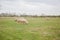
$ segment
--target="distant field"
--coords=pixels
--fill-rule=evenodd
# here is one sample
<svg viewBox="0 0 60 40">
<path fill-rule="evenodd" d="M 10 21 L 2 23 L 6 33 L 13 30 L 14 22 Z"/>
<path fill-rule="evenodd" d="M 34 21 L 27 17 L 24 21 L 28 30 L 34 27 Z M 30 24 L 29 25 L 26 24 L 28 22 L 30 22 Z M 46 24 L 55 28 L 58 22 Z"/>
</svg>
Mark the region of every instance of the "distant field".
<svg viewBox="0 0 60 40">
<path fill-rule="evenodd" d="M 26 17 L 26 18 L 29 22 L 29 24 L 21 24 L 20 22 L 20 24 L 14 21 L 14 17 L 0 17 L 0 40 L 60 40 L 60 18 L 58 17 L 54 18 L 56 17 L 44 17 L 46 18 L 42 17 L 43 18 L 39 17 L 35 17 L 35 18 L 30 17 Z"/>
</svg>

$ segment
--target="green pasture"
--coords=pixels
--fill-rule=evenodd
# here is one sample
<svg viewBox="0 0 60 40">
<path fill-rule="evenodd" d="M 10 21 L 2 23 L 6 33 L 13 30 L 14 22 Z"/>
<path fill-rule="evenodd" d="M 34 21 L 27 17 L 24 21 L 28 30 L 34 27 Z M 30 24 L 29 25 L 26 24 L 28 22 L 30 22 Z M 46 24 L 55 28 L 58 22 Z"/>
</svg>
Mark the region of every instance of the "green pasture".
<svg viewBox="0 0 60 40">
<path fill-rule="evenodd" d="M 60 40 L 60 18 L 58 17 L 25 17 L 28 21 L 29 23 L 28 24 L 24 24 L 18 23 L 13 19 L 16 17 L 0 17 L 0 40 Z"/>
</svg>

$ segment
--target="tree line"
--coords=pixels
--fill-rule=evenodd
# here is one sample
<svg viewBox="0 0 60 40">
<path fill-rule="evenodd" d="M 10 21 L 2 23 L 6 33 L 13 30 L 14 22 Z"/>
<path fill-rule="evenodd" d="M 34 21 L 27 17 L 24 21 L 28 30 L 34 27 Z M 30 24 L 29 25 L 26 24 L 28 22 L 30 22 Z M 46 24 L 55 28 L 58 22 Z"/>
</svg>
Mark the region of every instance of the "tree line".
<svg viewBox="0 0 60 40">
<path fill-rule="evenodd" d="M 21 16 L 22 17 L 60 17 L 60 15 L 56 16 L 52 15 L 54 16 L 49 16 L 39 15 L 41 16 L 35 15 L 31 15 L 21 14 L 17 15 L 13 13 L 0 13 L 0 17 L 17 17 Z"/>
</svg>

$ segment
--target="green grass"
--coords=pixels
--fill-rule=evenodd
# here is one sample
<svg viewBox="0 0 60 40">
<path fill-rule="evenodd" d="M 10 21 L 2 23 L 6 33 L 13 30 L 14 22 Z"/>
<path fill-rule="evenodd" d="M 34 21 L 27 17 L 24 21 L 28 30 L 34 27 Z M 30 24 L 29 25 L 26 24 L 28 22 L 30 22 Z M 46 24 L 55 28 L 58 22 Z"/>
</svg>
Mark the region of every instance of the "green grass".
<svg viewBox="0 0 60 40">
<path fill-rule="evenodd" d="M 48 17 L 50 18 L 45 18 L 41 17 L 43 18 L 39 17 L 35 18 L 30 17 L 26 17 L 26 18 L 29 22 L 29 24 L 23 24 L 15 22 L 13 17 L 0 17 L 0 40 L 60 40 L 60 18 L 59 17 L 55 18 L 54 17 L 52 18 Z"/>
</svg>

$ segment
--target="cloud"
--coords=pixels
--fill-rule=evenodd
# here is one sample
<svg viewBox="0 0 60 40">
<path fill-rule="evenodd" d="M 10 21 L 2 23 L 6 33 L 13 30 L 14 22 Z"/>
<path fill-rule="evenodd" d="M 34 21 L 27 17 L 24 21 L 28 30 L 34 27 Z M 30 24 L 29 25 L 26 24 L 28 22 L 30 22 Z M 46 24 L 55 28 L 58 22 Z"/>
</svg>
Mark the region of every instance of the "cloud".
<svg viewBox="0 0 60 40">
<path fill-rule="evenodd" d="M 60 0 L 26 0 L 24 1 L 31 2 L 40 3 L 44 3 L 52 5 L 60 5 Z"/>
<path fill-rule="evenodd" d="M 38 15 L 42 13 L 46 14 L 50 14 L 48 15 L 53 14 L 59 14 L 60 12 L 60 0 L 0 0 L 0 5 L 2 5 L 1 10 L 1 12 L 12 12 L 21 13 L 19 12 L 24 13 L 25 11 L 25 13 L 38 14 Z"/>
</svg>

